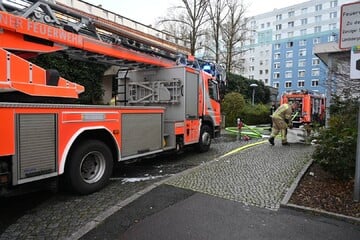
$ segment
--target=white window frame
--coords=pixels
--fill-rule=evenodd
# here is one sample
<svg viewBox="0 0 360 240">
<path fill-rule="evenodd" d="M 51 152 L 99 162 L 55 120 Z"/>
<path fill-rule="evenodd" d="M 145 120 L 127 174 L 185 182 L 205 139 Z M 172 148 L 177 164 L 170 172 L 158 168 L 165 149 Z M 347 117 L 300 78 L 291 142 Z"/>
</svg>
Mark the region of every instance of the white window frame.
<svg viewBox="0 0 360 240">
<path fill-rule="evenodd" d="M 307 40 L 305 39 L 301 40 L 299 40 L 299 46 L 306 46 Z"/>
<path fill-rule="evenodd" d="M 318 58 L 313 58 L 312 61 L 312 66 L 316 66 L 320 65 L 320 59 Z"/>
<path fill-rule="evenodd" d="M 293 51 L 286 51 L 286 58 L 293 58 Z"/>
<path fill-rule="evenodd" d="M 304 87 L 305 87 L 305 81 L 303 80 L 299 80 L 298 83 L 298 87 L 301 87 L 299 88 Z"/>
<path fill-rule="evenodd" d="M 316 87 L 319 86 L 319 79 L 312 79 L 311 81 L 311 85 L 312 87 Z"/>
<path fill-rule="evenodd" d="M 285 81 L 284 83 L 284 87 L 287 88 L 291 88 L 292 86 L 292 82 L 290 81 Z"/>
<path fill-rule="evenodd" d="M 306 73 L 306 71 L 304 70 L 298 70 L 298 77 L 305 77 Z"/>
<path fill-rule="evenodd" d="M 320 69 L 318 68 L 314 69 L 312 69 L 311 74 L 311 76 L 316 77 L 320 76 Z"/>
<path fill-rule="evenodd" d="M 298 63 L 298 67 L 306 67 L 306 59 L 299 59 Z"/>
<path fill-rule="evenodd" d="M 292 78 L 293 76 L 292 75 L 292 71 L 286 71 L 285 74 L 285 78 Z"/>
<path fill-rule="evenodd" d="M 307 50 L 305 49 L 299 49 L 299 57 L 305 57 L 307 53 Z"/>
<path fill-rule="evenodd" d="M 293 61 L 286 61 L 285 66 L 287 68 L 292 68 L 293 66 Z"/>
</svg>

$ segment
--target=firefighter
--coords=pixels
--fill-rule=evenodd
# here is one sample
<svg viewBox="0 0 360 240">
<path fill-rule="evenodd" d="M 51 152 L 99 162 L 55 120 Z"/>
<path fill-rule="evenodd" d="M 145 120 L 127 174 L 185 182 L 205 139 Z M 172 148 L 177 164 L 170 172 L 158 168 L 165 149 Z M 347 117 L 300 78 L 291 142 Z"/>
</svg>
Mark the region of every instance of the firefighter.
<svg viewBox="0 0 360 240">
<path fill-rule="evenodd" d="M 293 111 L 298 108 L 299 103 L 298 102 L 295 102 L 291 103 L 285 103 L 283 104 L 273 113 L 272 118 L 272 129 L 270 137 L 268 141 L 269 141 L 271 145 L 274 145 L 274 140 L 276 136 L 280 133 L 281 135 L 282 145 L 290 145 L 287 141 L 287 128 L 292 128 L 292 121 L 291 119 Z"/>
</svg>

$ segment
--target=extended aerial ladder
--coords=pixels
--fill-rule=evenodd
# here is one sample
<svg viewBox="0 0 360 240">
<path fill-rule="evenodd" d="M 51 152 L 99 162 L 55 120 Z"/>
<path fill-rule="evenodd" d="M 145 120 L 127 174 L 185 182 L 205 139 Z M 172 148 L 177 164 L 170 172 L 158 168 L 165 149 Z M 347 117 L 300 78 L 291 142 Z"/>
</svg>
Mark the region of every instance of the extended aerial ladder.
<svg viewBox="0 0 360 240">
<path fill-rule="evenodd" d="M 166 45 L 164 40 L 142 35 L 137 31 L 129 32 L 127 28 L 117 23 L 77 10 L 65 5 L 56 4 L 52 1 L 34 0 L 20 1 L 0 0 L 0 28 L 2 29 L 0 41 L 0 47 L 7 50 L 1 50 L 2 59 L 6 59 L 7 63 L 4 67 L 0 81 L 4 89 L 20 91 L 32 95 L 44 96 L 73 97 L 83 91 L 82 87 L 60 78 L 58 82 L 49 83 L 51 73 L 41 70 L 36 66 L 24 60 L 39 54 L 59 51 L 63 51 L 73 58 L 119 66 L 125 69 L 133 69 L 157 67 L 167 67 L 174 66 L 178 53 L 187 54 L 187 49 L 169 42 Z M 23 68 L 27 65 L 30 73 L 27 78 L 18 78 L 14 69 Z M 37 76 L 37 74 L 49 76 L 47 77 Z M 49 79 L 45 83 L 42 79 Z M 40 78 L 42 82 L 36 82 Z"/>
</svg>

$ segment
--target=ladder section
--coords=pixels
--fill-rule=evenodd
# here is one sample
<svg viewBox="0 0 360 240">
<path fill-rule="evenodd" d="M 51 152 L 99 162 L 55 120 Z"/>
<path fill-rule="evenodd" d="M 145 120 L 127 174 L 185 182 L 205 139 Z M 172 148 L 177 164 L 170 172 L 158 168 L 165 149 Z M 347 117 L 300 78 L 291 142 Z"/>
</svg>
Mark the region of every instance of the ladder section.
<svg viewBox="0 0 360 240">
<path fill-rule="evenodd" d="M 0 0 L 0 12 L 4 12 L 0 18 L 1 28 L 14 30 L 20 33 L 35 37 L 30 40 L 44 44 L 51 45 L 58 43 L 70 48 L 67 50 L 71 55 L 78 56 L 80 52 L 76 51 L 80 49 L 87 51 L 80 57 L 109 63 L 116 65 L 123 65 L 123 62 L 118 63 L 119 56 L 112 54 L 110 50 L 115 51 L 120 47 L 133 51 L 134 50 L 150 57 L 155 56 L 165 58 L 175 63 L 178 53 L 185 54 L 189 54 L 189 48 L 180 44 L 180 40 L 162 32 L 146 26 L 106 10 L 87 3 L 83 1 L 74 0 L 70 1 L 21 0 Z M 146 65 L 144 67 L 151 65 L 164 66 L 153 61 L 145 61 Z M 128 58 L 125 57 L 126 60 L 140 62 L 144 59 Z M 122 56 L 131 55 L 131 53 L 122 53 Z M 28 18 L 28 22 L 23 20 Z M 102 48 L 102 44 L 107 47 Z M 171 43 L 170 39 L 174 39 Z"/>
<path fill-rule="evenodd" d="M 55 70 L 46 70 L 39 67 L 5 50 L 0 48 L 0 92 L 5 92 L 18 91 L 29 95 L 38 96 L 72 98 L 77 98 L 80 93 L 84 92 L 84 87 L 78 84 L 69 81 L 63 78 L 59 77 L 59 73 Z"/>
<path fill-rule="evenodd" d="M 128 91 L 129 95 L 127 101 L 130 104 L 179 104 L 182 90 L 181 80 L 176 78 L 169 80 L 162 80 L 147 82 L 128 82 Z"/>
</svg>

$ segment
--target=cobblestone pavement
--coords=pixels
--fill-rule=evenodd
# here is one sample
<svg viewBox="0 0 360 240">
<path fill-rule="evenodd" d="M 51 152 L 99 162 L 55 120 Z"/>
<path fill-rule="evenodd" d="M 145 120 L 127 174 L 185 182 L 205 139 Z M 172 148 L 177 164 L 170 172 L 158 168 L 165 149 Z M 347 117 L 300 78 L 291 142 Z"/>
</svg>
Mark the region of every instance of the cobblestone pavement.
<svg viewBox="0 0 360 240">
<path fill-rule="evenodd" d="M 219 158 L 205 166 L 200 167 L 190 173 L 181 175 L 168 181 L 167 184 L 200 192 L 223 198 L 273 210 L 277 210 L 280 206 L 281 201 L 287 190 L 304 166 L 310 159 L 310 154 L 313 150 L 312 146 L 300 144 L 294 144 L 288 147 L 277 145 L 273 147 L 267 143 L 255 146 L 238 152 L 226 157 Z"/>
<path fill-rule="evenodd" d="M 250 204 L 272 208 L 278 207 L 279 199 L 306 160 L 304 152 L 310 152 L 311 148 L 303 145 L 295 146 L 286 149 L 279 146 L 271 147 L 266 144 L 256 146 L 262 151 L 255 151 L 251 149 L 222 158 L 220 156 L 243 145 L 260 141 L 262 139 L 257 139 L 246 142 L 226 137 L 215 140 L 210 151 L 204 154 L 185 153 L 182 160 L 163 162 L 155 167 L 157 172 L 162 172 L 163 177 L 146 181 L 124 183 L 121 179 L 115 176 L 107 187 L 96 193 L 85 196 L 75 196 L 64 193 L 56 194 L 51 198 L 25 214 L 4 230 L 0 236 L 0 240 L 7 239 L 66 239 L 90 222 L 114 206 L 149 186 L 167 177 L 191 167 L 200 165 L 201 167 L 187 175 L 172 179 L 169 184 L 207 193 Z M 202 168 L 201 175 L 198 169 Z"/>
</svg>

